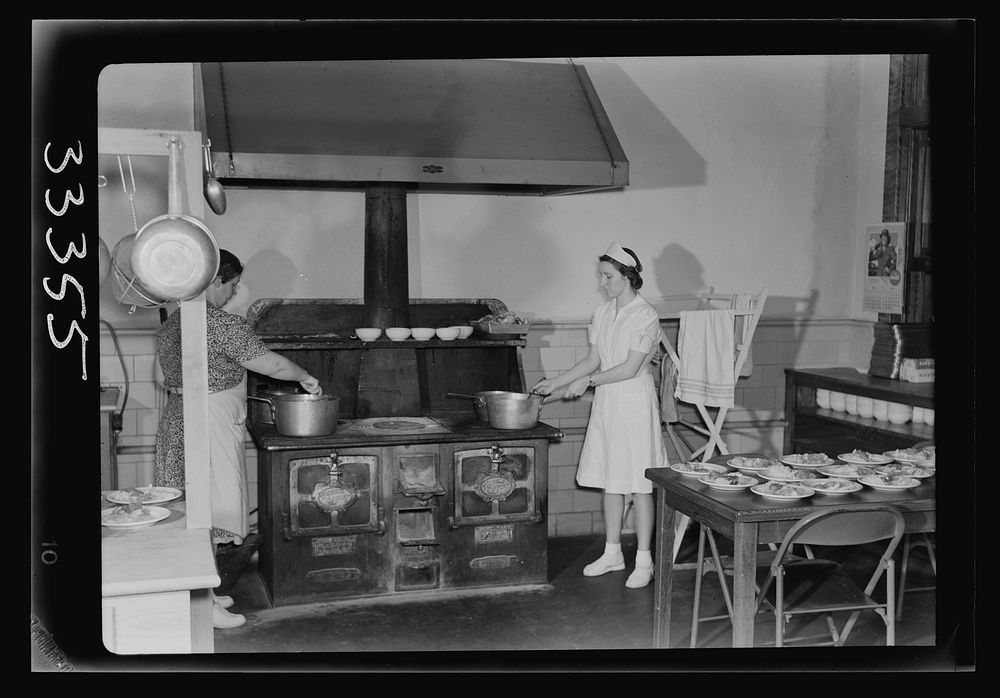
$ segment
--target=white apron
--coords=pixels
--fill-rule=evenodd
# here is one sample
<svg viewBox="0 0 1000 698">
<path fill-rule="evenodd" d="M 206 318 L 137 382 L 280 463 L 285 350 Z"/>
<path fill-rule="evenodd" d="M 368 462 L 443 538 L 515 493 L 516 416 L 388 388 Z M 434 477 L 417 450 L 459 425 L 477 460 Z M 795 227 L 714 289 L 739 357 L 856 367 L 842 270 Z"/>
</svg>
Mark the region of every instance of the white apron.
<svg viewBox="0 0 1000 698">
<path fill-rule="evenodd" d="M 631 379 L 600 385 L 596 389 L 577 474 L 577 481 L 581 486 L 599 488 L 614 494 L 652 493 L 652 482 L 645 477 L 645 469 L 653 467 L 666 467 L 668 463 L 661 430 L 658 398 L 648 364 L 659 340 L 660 328 L 657 313 L 640 295 L 615 315 L 613 299 L 595 311 L 590 333 L 600 358 L 600 370 L 604 371 L 623 362 L 627 357 L 629 350 L 643 351 L 648 354 L 637 376 Z"/>
<path fill-rule="evenodd" d="M 208 421 L 210 448 L 210 471 L 213 541 L 217 543 L 233 542 L 240 545 L 249 533 L 249 503 L 245 451 L 246 391 L 245 381 L 230 389 L 210 394 L 208 398 Z"/>
</svg>

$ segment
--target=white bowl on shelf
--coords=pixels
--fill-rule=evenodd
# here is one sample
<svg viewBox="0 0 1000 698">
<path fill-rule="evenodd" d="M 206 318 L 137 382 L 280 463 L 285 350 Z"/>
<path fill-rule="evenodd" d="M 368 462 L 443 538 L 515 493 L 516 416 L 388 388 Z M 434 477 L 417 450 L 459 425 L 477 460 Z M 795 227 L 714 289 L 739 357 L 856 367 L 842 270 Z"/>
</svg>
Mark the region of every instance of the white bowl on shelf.
<svg viewBox="0 0 1000 698">
<path fill-rule="evenodd" d="M 434 337 L 435 333 L 434 328 L 422 327 L 413 327 L 415 328 L 410 328 L 412 337 L 416 340 L 425 341 Z"/>
<path fill-rule="evenodd" d="M 865 418 L 872 418 L 874 414 L 874 407 L 873 400 L 874 399 L 862 396 L 858 396 L 856 403 L 857 411 L 857 416 Z"/>
<path fill-rule="evenodd" d="M 395 341 L 402 341 L 408 339 L 411 334 L 410 328 L 402 327 L 390 327 L 385 331 L 390 340 Z"/>
<path fill-rule="evenodd" d="M 457 339 L 459 335 L 459 328 L 455 326 L 448 327 L 444 327 L 436 328 L 435 333 L 439 339 L 446 341 Z"/>
<path fill-rule="evenodd" d="M 888 402 L 884 400 L 873 399 L 873 416 L 877 421 L 888 422 Z"/>
<path fill-rule="evenodd" d="M 381 328 L 356 328 L 355 331 L 356 336 L 363 341 L 373 341 L 377 339 L 381 336 L 382 330 Z"/>
<path fill-rule="evenodd" d="M 816 389 L 815 396 L 817 406 L 824 409 L 829 409 L 831 406 L 831 391 L 827 389 Z"/>
<path fill-rule="evenodd" d="M 462 326 L 454 326 L 459 330 L 458 338 L 463 339 L 468 338 L 472 333 L 474 328 L 470 325 L 464 325 Z"/>
<path fill-rule="evenodd" d="M 924 423 L 924 408 L 917 406 L 913 406 L 911 420 L 916 424 Z"/>
<path fill-rule="evenodd" d="M 845 394 L 837 391 L 830 391 L 830 408 L 836 411 L 843 412 L 845 409 Z"/>
<path fill-rule="evenodd" d="M 844 411 L 848 414 L 853 415 L 857 415 L 857 396 L 852 394 L 845 394 L 844 399 L 845 406 Z"/>
<path fill-rule="evenodd" d="M 923 419 L 924 423 L 930 426 L 934 426 L 935 418 L 935 410 L 932 408 L 924 408 L 923 415 Z"/>
<path fill-rule="evenodd" d="M 900 403 L 888 402 L 887 417 L 889 422 L 895 424 L 903 424 L 909 422 L 912 416 L 912 406 Z"/>
</svg>

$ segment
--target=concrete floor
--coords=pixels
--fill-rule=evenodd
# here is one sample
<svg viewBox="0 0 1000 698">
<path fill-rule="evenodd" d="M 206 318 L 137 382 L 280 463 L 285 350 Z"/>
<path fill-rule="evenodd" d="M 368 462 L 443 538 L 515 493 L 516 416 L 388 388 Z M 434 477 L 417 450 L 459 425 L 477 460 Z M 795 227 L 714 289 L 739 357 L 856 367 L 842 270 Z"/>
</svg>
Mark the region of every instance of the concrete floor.
<svg viewBox="0 0 1000 698">
<path fill-rule="evenodd" d="M 237 603 L 231 610 L 246 615 L 247 623 L 240 628 L 215 631 L 216 654 L 266 654 L 269 661 L 302 661 L 324 667 L 397 667 L 414 669 L 449 668 L 457 661 L 464 668 L 501 663 L 505 666 L 586 668 L 653 665 L 661 669 L 665 662 L 697 661 L 698 657 L 722 658 L 718 652 L 665 652 L 652 649 L 653 585 L 634 591 L 623 586 L 635 554 L 635 536 L 624 540 L 623 547 L 629 569 L 595 578 L 583 578 L 582 568 L 601 554 L 604 540 L 592 536 L 580 538 L 557 538 L 549 540 L 549 584 L 522 590 L 504 590 L 456 595 L 437 591 L 415 600 L 393 597 L 271 608 L 253 558 L 230 591 Z M 933 591 L 907 592 L 903 612 L 896 625 L 896 649 L 935 646 L 935 595 Z M 671 648 L 689 648 L 694 569 L 679 569 L 675 574 Z M 885 647 L 885 626 L 873 612 L 863 613 L 845 648 L 822 648 L 823 653 L 840 652 L 839 658 L 847 659 L 852 648 Z M 699 626 L 699 648 L 717 650 L 729 647 L 731 640 L 729 621 L 712 621 Z M 919 587 L 934 583 L 926 556 L 918 548 L 911 557 L 908 586 Z M 702 616 L 725 611 L 714 574 L 703 577 Z M 773 620 L 761 615 L 756 631 L 756 645 L 766 647 L 773 642 Z M 691 526 L 677 562 L 693 562 L 696 546 Z M 812 649 L 762 649 L 773 659 Z M 865 548 L 853 558 L 865 561 L 877 553 Z M 804 631 L 824 631 L 822 619 Z M 243 656 L 243 663 L 255 663 L 259 657 Z M 876 656 L 869 648 L 864 655 Z"/>
</svg>

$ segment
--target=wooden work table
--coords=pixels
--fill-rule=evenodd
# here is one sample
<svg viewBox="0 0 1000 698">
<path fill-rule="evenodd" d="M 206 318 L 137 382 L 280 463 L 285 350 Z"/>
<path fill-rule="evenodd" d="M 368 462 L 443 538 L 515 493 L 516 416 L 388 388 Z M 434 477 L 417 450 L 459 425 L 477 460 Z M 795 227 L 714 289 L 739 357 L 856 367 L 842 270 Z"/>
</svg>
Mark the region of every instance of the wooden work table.
<svg viewBox="0 0 1000 698">
<path fill-rule="evenodd" d="M 688 515 L 696 524 L 703 524 L 734 542 L 733 647 L 752 647 L 754 634 L 756 562 L 758 544 L 778 543 L 799 519 L 820 507 L 882 502 L 896 506 L 904 515 L 908 532 L 927 532 L 935 530 L 936 508 L 934 477 L 923 481 L 921 485 L 901 492 L 886 492 L 865 487 L 862 491 L 834 497 L 816 496 L 793 502 L 769 500 L 748 491 L 722 491 L 713 489 L 691 477 L 685 477 L 669 468 L 654 468 L 644 471 L 656 489 L 657 504 L 656 563 L 654 602 L 654 645 L 659 648 L 668 648 L 672 597 L 674 522 L 676 513 Z M 756 454 L 731 454 L 713 457 L 709 462 L 725 465 L 728 460 L 738 455 L 760 455 Z"/>
<path fill-rule="evenodd" d="M 214 649 L 211 590 L 220 584 L 209 528 L 186 528 L 185 501 L 181 499 L 156 505 L 170 510 L 170 516 L 148 528 L 138 530 L 114 529 L 102 526 L 102 635 L 106 648 L 117 654 L 211 653 Z M 102 508 L 114 506 L 105 499 L 106 492 L 102 492 Z"/>
</svg>

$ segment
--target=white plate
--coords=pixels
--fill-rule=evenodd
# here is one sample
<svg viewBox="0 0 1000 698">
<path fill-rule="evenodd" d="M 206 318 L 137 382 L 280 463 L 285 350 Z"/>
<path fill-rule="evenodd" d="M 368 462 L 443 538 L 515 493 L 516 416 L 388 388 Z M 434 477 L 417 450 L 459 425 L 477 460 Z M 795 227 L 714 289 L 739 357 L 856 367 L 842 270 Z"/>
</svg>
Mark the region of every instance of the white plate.
<svg viewBox="0 0 1000 698">
<path fill-rule="evenodd" d="M 887 484 L 880 479 L 884 476 L 871 475 L 859 478 L 859 481 L 863 484 L 878 490 L 889 491 L 900 491 L 912 488 L 920 484 L 920 480 L 910 477 L 899 478 L 900 484 Z"/>
<path fill-rule="evenodd" d="M 728 491 L 735 491 L 742 490 L 756 485 L 760 482 L 755 478 L 748 476 L 736 473 L 732 474 L 738 478 L 738 484 L 732 484 L 722 479 L 717 481 L 709 479 L 706 477 L 699 478 L 699 482 L 717 490 Z"/>
<path fill-rule="evenodd" d="M 182 494 L 182 490 L 166 487 L 154 487 L 150 488 L 137 488 L 144 493 L 142 504 L 145 505 L 162 503 L 172 501 L 179 498 Z M 128 504 L 130 501 L 128 492 L 124 490 L 117 490 L 106 495 L 106 499 L 110 502 L 117 504 Z"/>
<path fill-rule="evenodd" d="M 922 463 L 923 464 L 929 463 L 933 464 L 935 461 L 935 451 L 922 449 L 896 449 L 898 450 L 886 451 L 883 455 L 897 461 L 902 462 Z"/>
<path fill-rule="evenodd" d="M 815 455 L 813 454 L 791 454 L 781 457 L 781 462 L 792 467 L 810 469 L 814 469 L 835 463 L 835 461 L 827 456 L 826 462 L 802 462 L 806 455 Z"/>
<path fill-rule="evenodd" d="M 806 498 L 814 495 L 816 491 L 800 484 L 784 483 L 777 483 L 775 482 L 751 487 L 751 491 L 765 498 L 776 500 L 796 500 Z M 779 485 L 783 488 L 791 488 L 795 493 L 782 494 L 776 493 L 770 491 L 774 485 Z"/>
<path fill-rule="evenodd" d="M 837 456 L 838 459 L 847 463 L 868 466 L 875 466 L 890 463 L 893 459 L 887 456 L 878 454 L 865 452 L 868 459 L 855 453 L 845 453 Z"/>
<path fill-rule="evenodd" d="M 670 466 L 670 469 L 681 474 L 688 477 L 702 477 L 711 472 L 725 473 L 728 469 L 724 466 L 712 463 L 690 462 L 685 463 L 675 463 Z"/>
<path fill-rule="evenodd" d="M 863 476 L 869 476 L 875 474 L 874 468 L 852 464 L 837 464 L 822 467 L 818 469 L 819 473 L 830 477 L 846 479 L 857 479 Z"/>
<path fill-rule="evenodd" d="M 101 510 L 101 521 L 102 525 L 112 528 L 118 528 L 134 530 L 148 527 L 166 518 L 170 515 L 170 510 L 161 507 L 151 506 L 143 506 L 144 512 L 150 516 L 134 521 L 114 521 L 113 518 L 118 507 L 112 507 Z"/>
<path fill-rule="evenodd" d="M 784 482 L 799 482 L 803 480 L 813 478 L 814 474 L 809 470 L 792 468 L 790 474 L 783 474 L 776 469 L 770 468 L 759 473 L 760 477 L 766 480 Z"/>
<path fill-rule="evenodd" d="M 893 464 L 877 466 L 874 469 L 877 475 L 901 475 L 918 479 L 933 477 L 936 472 L 936 468 L 921 465 L 917 463 L 891 463 Z"/>
<path fill-rule="evenodd" d="M 831 496 L 843 495 L 864 489 L 857 481 L 851 479 L 837 478 L 815 478 L 796 483 L 810 488 L 821 494 Z M 832 483 L 838 483 L 837 488 L 833 488 Z"/>
<path fill-rule="evenodd" d="M 726 462 L 731 467 L 736 468 L 742 471 L 751 471 L 753 472 L 760 471 L 772 466 L 776 461 L 773 459 L 762 456 L 754 456 L 750 457 L 742 456 L 737 456 Z"/>
</svg>

